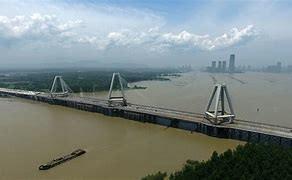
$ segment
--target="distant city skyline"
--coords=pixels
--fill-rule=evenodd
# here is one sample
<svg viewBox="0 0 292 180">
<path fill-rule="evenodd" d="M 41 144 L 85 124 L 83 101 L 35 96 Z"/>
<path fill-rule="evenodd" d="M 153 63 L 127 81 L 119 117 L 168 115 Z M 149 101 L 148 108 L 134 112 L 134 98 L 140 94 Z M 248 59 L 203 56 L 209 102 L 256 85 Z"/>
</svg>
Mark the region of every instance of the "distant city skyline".
<svg viewBox="0 0 292 180">
<path fill-rule="evenodd" d="M 236 54 L 230 54 L 229 59 L 228 68 L 227 65 L 227 61 L 225 60 L 221 61 L 221 60 L 216 61 L 212 61 L 210 67 L 209 65 L 206 69 L 207 72 L 216 73 L 236 73 L 241 72 L 236 68 L 235 55 Z"/>
<path fill-rule="evenodd" d="M 292 2 L 267 0 L 263 1 L 248 1 L 211 0 L 203 1 L 199 0 L 195 1 L 190 0 L 180 1 L 176 0 L 166 1 L 158 0 L 142 1 L 128 0 L 124 1 L 118 0 L 109 1 L 105 0 L 98 1 L 88 0 L 83 1 L 73 0 L 28 0 L 24 1 L 16 0 L 0 0 L 0 68 L 72 66 L 78 66 L 90 62 L 97 66 L 107 64 L 127 64 L 164 67 L 165 66 L 177 66 L 183 64 L 191 64 L 198 67 L 207 65 L 212 58 L 223 58 L 232 54 L 236 54 L 238 63 L 255 66 L 266 65 L 279 61 L 286 65 L 292 64 L 291 50 L 292 42 L 292 26 L 290 22 L 292 18 Z"/>
</svg>

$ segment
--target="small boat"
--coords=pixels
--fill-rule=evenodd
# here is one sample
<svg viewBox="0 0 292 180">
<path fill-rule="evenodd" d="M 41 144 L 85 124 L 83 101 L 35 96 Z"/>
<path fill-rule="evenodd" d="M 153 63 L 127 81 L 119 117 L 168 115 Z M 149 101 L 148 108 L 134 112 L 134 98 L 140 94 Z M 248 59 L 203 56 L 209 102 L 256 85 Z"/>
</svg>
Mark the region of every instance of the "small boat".
<svg viewBox="0 0 292 180">
<path fill-rule="evenodd" d="M 67 161 L 77 157 L 85 153 L 86 153 L 86 151 L 81 149 L 78 149 L 69 154 L 59 158 L 53 160 L 47 163 L 40 166 L 39 165 L 39 170 L 47 170 L 51 168 Z"/>
</svg>

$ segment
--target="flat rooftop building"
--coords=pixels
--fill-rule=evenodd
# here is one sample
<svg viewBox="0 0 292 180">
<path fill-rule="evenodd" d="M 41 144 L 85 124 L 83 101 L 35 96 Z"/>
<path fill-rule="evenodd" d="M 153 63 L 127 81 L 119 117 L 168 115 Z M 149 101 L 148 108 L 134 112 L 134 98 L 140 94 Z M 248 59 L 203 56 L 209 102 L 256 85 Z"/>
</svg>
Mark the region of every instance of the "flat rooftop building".
<svg viewBox="0 0 292 180">
<path fill-rule="evenodd" d="M 231 54 L 230 56 L 229 65 L 229 72 L 232 72 L 230 73 L 235 72 L 235 54 Z"/>
</svg>

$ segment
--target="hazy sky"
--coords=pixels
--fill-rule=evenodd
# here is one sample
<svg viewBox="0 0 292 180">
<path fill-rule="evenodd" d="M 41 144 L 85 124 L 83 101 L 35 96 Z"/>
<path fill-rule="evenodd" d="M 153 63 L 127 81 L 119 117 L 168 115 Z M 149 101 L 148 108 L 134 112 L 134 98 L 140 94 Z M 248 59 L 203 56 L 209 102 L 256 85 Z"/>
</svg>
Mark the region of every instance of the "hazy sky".
<svg viewBox="0 0 292 180">
<path fill-rule="evenodd" d="M 292 1 L 286 0 L 271 1 L 267 0 L 257 0 L 252 1 L 244 0 L 158 0 L 62 0 L 0 0 L 0 67 L 39 66 L 51 66 L 61 64 L 80 64 L 90 61 L 96 62 L 96 64 L 119 63 L 127 63 L 166 66 L 181 64 L 206 65 L 212 60 L 223 59 L 228 59 L 230 53 L 235 53 L 239 64 L 254 65 L 269 64 L 281 60 L 284 64 L 292 64 L 291 52 L 292 42 Z"/>
</svg>

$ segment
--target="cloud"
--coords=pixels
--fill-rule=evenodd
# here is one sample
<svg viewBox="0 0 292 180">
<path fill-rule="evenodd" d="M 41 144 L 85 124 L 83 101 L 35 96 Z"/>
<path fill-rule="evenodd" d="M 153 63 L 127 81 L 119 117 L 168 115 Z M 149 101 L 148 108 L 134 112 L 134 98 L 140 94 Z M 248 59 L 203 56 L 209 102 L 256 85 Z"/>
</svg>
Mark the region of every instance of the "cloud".
<svg viewBox="0 0 292 180">
<path fill-rule="evenodd" d="M 216 37 L 211 37 L 209 34 L 201 35 L 194 34 L 184 30 L 178 33 L 166 32 L 161 31 L 159 27 L 151 28 L 147 30 L 137 30 L 125 29 L 118 31 L 109 32 L 105 35 L 98 32 L 98 28 L 94 29 L 90 28 L 84 24 L 81 29 L 82 20 L 60 20 L 56 15 L 40 14 L 36 13 L 29 16 L 13 16 L 15 17 L 0 16 L 0 39 L 4 42 L 11 44 L 16 44 L 20 42 L 31 43 L 43 43 L 51 46 L 52 44 L 68 48 L 81 44 L 91 46 L 96 48 L 99 50 L 106 50 L 114 48 L 136 48 L 162 53 L 173 49 L 180 50 L 187 50 L 191 51 L 196 50 L 205 50 L 209 51 L 219 49 L 230 47 L 243 43 L 245 43 L 255 38 L 258 34 L 253 25 L 249 25 L 242 29 L 234 28 L 220 36 Z M 87 35 L 89 31 L 97 32 L 95 35 Z"/>
<path fill-rule="evenodd" d="M 56 15 L 43 15 L 36 13 L 29 16 L 16 16 L 14 17 L 0 16 L 0 40 L 4 40 L 7 42 L 11 41 L 15 43 L 27 41 L 51 41 L 53 40 L 62 41 L 70 37 L 74 36 L 74 29 L 80 26 L 81 22 L 80 20 L 71 21 L 63 22 L 58 19 Z"/>
<path fill-rule="evenodd" d="M 187 50 L 205 50 L 209 51 L 214 50 L 230 47 L 240 44 L 245 43 L 253 39 L 258 36 L 258 32 L 255 29 L 253 25 L 249 25 L 244 28 L 240 29 L 234 28 L 220 36 L 216 37 L 212 37 L 207 34 L 203 35 L 199 35 L 183 31 L 177 34 L 173 33 L 165 33 L 161 32 L 156 28 L 152 28 L 145 32 L 135 32 L 128 29 L 116 32 L 111 32 L 103 39 L 97 36 L 90 37 L 80 38 L 78 42 L 82 43 L 86 43 L 94 45 L 103 49 L 118 47 L 126 47 L 130 48 L 137 47 L 148 49 L 152 51 L 163 52 L 174 48 L 178 49 Z"/>
<path fill-rule="evenodd" d="M 240 30 L 236 28 L 234 28 L 228 33 L 223 34 L 223 35 L 216 38 L 211 42 L 211 47 L 210 45 L 209 49 L 227 47 L 238 44 L 245 43 L 248 41 L 253 39 L 259 35 L 259 32 L 255 29 L 253 25 L 248 25 L 248 26 Z"/>
<path fill-rule="evenodd" d="M 249 25 L 244 28 L 240 30 L 236 28 L 234 28 L 227 33 L 224 33 L 223 35 L 216 37 L 212 37 L 208 34 L 204 35 L 198 35 L 190 33 L 186 31 L 183 31 L 177 34 L 170 33 L 164 34 L 161 35 L 163 42 L 167 44 L 172 47 L 185 47 L 188 49 L 214 50 L 225 48 L 237 45 L 241 43 L 246 42 L 255 38 L 258 34 L 253 25 Z"/>
</svg>

